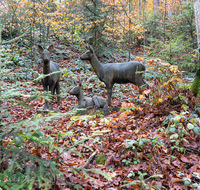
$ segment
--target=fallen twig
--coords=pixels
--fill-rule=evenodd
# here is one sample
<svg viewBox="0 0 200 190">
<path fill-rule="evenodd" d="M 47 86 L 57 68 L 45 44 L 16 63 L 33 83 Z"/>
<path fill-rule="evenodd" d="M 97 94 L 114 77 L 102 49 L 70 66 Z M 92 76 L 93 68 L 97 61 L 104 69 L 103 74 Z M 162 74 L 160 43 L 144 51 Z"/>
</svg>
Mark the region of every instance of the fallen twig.
<svg viewBox="0 0 200 190">
<path fill-rule="evenodd" d="M 98 148 L 96 151 L 92 153 L 88 159 L 82 166 L 78 167 L 78 169 L 86 168 L 89 164 L 95 155 L 97 154 L 98 150 Z"/>
</svg>

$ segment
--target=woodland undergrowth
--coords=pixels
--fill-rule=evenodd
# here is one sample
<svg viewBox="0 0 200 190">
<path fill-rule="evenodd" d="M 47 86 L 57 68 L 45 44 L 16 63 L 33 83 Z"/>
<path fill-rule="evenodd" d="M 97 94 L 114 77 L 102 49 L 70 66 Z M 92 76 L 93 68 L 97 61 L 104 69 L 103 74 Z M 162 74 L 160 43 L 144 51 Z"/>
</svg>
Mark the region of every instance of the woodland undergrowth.
<svg viewBox="0 0 200 190">
<path fill-rule="evenodd" d="M 190 89 L 190 83 L 184 77 L 184 73 L 175 66 L 165 63 L 158 59 L 149 60 L 138 57 L 134 60 L 143 62 L 147 68 L 145 79 L 150 86 L 149 90 L 144 88 L 144 93 L 138 97 L 138 88 L 132 84 L 121 85 L 117 84 L 114 86 L 109 115 L 105 116 L 95 114 L 78 117 L 74 117 L 73 106 L 78 103 L 75 97 L 69 95 L 69 91 L 72 87 L 72 81 L 82 80 L 84 92 L 87 96 L 100 95 L 107 99 L 105 86 L 97 77 L 89 64 L 78 59 L 86 47 L 72 47 L 73 45 L 66 46 L 60 43 L 55 43 L 56 50 L 53 59 L 61 66 L 61 91 L 62 105 L 58 106 L 56 102 L 53 103 L 53 108 L 60 111 L 46 114 L 36 113 L 44 104 L 44 100 L 49 98 L 43 92 L 42 84 L 36 79 L 42 72 L 42 67 L 34 67 L 30 75 L 33 79 L 29 80 L 26 73 L 20 76 L 18 71 L 23 67 L 17 63 L 10 60 L 3 69 L 13 69 L 8 72 L 2 73 L 3 79 L 1 102 L 2 110 L 1 144 L 3 162 L 1 162 L 0 186 L 6 189 L 58 189 L 104 189 L 108 190 L 121 189 L 177 189 L 200 188 L 200 135 L 199 131 L 200 119 L 199 100 L 194 97 Z M 86 167 L 82 167 L 88 160 L 90 155 L 95 152 L 95 154 Z M 28 52 L 21 52 L 20 56 L 28 57 Z M 74 55 L 74 48 L 82 49 Z M 60 54 L 58 50 L 63 50 Z"/>
</svg>

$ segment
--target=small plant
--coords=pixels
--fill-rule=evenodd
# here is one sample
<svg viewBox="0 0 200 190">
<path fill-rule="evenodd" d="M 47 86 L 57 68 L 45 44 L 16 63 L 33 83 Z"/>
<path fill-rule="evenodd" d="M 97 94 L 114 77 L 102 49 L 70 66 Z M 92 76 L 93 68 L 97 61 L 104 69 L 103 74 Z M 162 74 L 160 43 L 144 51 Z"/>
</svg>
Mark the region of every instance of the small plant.
<svg viewBox="0 0 200 190">
<path fill-rule="evenodd" d="M 139 171 L 138 170 L 139 180 L 135 180 L 130 182 L 131 181 L 124 181 L 124 183 L 127 183 L 121 186 L 122 187 L 128 186 L 135 185 L 137 186 L 137 189 L 148 189 L 152 187 L 152 188 L 155 186 L 147 184 L 148 180 L 152 178 L 163 178 L 163 175 L 154 175 L 149 177 L 145 179 L 144 179 L 146 175 L 147 177 L 147 173 L 142 173 Z M 128 177 L 135 177 L 135 173 L 131 171 L 128 175 Z"/>
<path fill-rule="evenodd" d="M 188 187 L 191 183 L 191 179 L 186 177 L 185 177 L 181 180 L 183 181 L 185 186 Z"/>
<path fill-rule="evenodd" d="M 133 162 L 135 165 L 141 162 L 140 161 L 140 160 L 136 158 L 133 158 Z"/>
<path fill-rule="evenodd" d="M 199 128 L 200 122 L 200 120 L 196 114 L 188 114 L 187 112 L 183 112 L 179 114 L 178 114 L 175 112 L 174 112 L 166 118 L 166 122 L 165 120 L 162 124 L 164 127 L 167 123 L 167 128 L 165 132 L 168 135 L 170 135 L 169 139 L 172 144 L 174 144 L 175 145 L 171 147 L 172 151 L 175 147 L 176 148 L 181 152 L 185 152 L 185 150 L 182 146 L 181 149 L 179 146 L 182 141 L 188 142 L 186 137 L 190 135 L 190 130 L 191 130 L 196 134 L 200 134 Z"/>
<path fill-rule="evenodd" d="M 128 165 L 132 162 L 131 161 L 124 159 L 121 161 L 126 164 L 124 165 Z"/>
</svg>

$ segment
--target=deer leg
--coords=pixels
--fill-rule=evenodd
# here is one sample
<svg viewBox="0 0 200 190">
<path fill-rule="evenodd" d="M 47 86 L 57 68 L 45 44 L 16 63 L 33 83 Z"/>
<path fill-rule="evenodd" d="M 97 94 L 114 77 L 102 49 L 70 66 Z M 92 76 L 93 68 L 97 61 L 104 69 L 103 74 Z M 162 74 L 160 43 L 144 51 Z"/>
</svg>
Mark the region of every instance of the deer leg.
<svg viewBox="0 0 200 190">
<path fill-rule="evenodd" d="M 55 84 L 53 83 L 49 86 L 49 90 L 51 91 L 51 94 L 54 95 L 55 88 Z M 51 101 L 49 103 L 49 110 L 53 110 L 52 106 L 53 98 L 55 97 L 52 96 Z"/>
<path fill-rule="evenodd" d="M 56 84 L 56 88 L 55 86 L 56 90 L 57 98 L 57 102 L 60 106 L 61 103 L 60 96 L 59 97 L 60 93 L 60 87 L 59 80 Z"/>
<path fill-rule="evenodd" d="M 106 103 L 103 107 L 103 109 L 108 109 L 108 104 Z"/>
<path fill-rule="evenodd" d="M 48 101 L 45 100 L 45 104 L 43 109 L 45 110 L 48 109 L 49 105 Z M 43 84 L 43 90 L 47 92 L 48 92 L 48 86 Z"/>
<path fill-rule="evenodd" d="M 110 86 L 107 86 L 108 100 L 108 106 L 112 105 L 111 104 L 111 102 L 112 90 L 113 84 L 112 86 L 108 87 Z"/>
<path fill-rule="evenodd" d="M 100 108 L 100 104 L 97 97 L 95 96 L 91 98 L 93 99 L 92 100 L 94 104 L 95 108 Z"/>
<path fill-rule="evenodd" d="M 145 85 L 146 84 L 143 79 L 141 74 L 137 74 L 135 79 L 136 81 L 136 83 L 139 89 L 139 94 L 142 94 L 141 86 Z"/>
</svg>

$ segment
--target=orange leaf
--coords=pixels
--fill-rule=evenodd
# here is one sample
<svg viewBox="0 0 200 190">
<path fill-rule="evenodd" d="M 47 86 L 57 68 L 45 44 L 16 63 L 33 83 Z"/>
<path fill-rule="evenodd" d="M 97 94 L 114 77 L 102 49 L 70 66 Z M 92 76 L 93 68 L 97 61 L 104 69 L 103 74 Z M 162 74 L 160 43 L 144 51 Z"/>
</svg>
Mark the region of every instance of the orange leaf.
<svg viewBox="0 0 200 190">
<path fill-rule="evenodd" d="M 43 102 L 43 98 L 39 99 L 39 102 L 42 103 Z"/>
<path fill-rule="evenodd" d="M 126 102 L 122 102 L 121 107 L 124 108 L 128 107 Z"/>
<path fill-rule="evenodd" d="M 124 112 L 120 114 L 119 117 L 121 120 L 125 120 L 127 118 L 127 114 Z"/>
<path fill-rule="evenodd" d="M 182 179 L 176 178 L 171 178 L 172 184 L 182 182 Z"/>
</svg>

